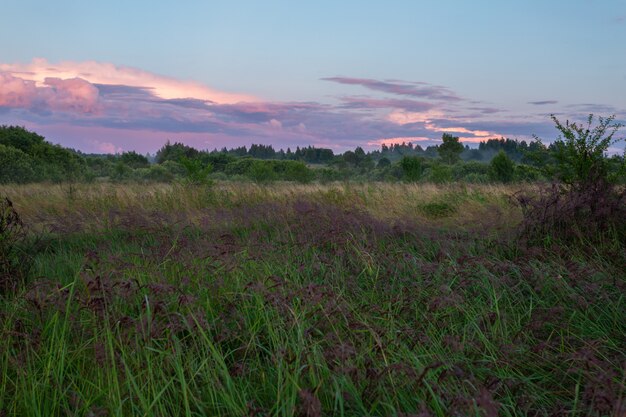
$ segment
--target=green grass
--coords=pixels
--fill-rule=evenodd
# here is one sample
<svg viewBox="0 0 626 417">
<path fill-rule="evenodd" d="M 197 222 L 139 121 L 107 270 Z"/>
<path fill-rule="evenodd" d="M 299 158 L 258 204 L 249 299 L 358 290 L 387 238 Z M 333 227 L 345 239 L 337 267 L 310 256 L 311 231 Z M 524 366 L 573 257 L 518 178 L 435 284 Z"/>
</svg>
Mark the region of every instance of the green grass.
<svg viewBox="0 0 626 417">
<path fill-rule="evenodd" d="M 27 223 L 48 231 L 34 258 L 27 285 L 0 298 L 0 416 L 110 415 L 115 416 L 304 416 L 327 415 L 364 416 L 429 415 L 437 416 L 618 415 L 624 402 L 625 276 L 618 262 L 598 247 L 594 253 L 574 248 L 527 248 L 512 238 L 517 209 L 508 205 L 507 188 L 462 188 L 401 185 L 255 186 L 242 191 L 226 183 L 209 192 L 199 187 L 144 189 L 118 186 L 95 192 L 85 185 L 70 202 L 54 192 L 35 186 L 0 191 L 11 194 Z M 98 205 L 103 193 L 111 197 L 105 207 Z M 454 207 L 442 216 L 438 205 Z"/>
</svg>

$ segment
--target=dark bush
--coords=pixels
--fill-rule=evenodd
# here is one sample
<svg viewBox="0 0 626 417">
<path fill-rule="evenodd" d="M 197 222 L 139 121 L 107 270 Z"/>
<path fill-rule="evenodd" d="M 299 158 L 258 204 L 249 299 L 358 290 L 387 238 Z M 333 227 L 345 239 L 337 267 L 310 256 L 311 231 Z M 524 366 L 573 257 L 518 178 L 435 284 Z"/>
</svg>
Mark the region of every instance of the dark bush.
<svg viewBox="0 0 626 417">
<path fill-rule="evenodd" d="M 606 238 L 609 233 L 614 233 L 620 241 L 626 242 L 626 194 L 624 190 L 618 191 L 610 184 L 604 181 L 598 180 L 593 184 L 589 183 L 583 188 L 569 188 L 559 184 L 554 184 L 541 190 L 535 198 L 523 193 L 517 194 L 516 198 L 522 209 L 524 217 L 521 227 L 521 234 L 525 239 L 535 243 L 555 238 L 565 242 L 593 242 Z"/>
<path fill-rule="evenodd" d="M 500 182 L 507 183 L 512 181 L 514 177 L 515 169 L 515 164 L 511 158 L 501 149 L 496 156 L 491 160 L 489 167 L 490 168 L 489 173 L 491 179 Z"/>
<path fill-rule="evenodd" d="M 613 184 L 607 168 L 608 164 L 606 154 L 608 147 L 617 141 L 613 137 L 621 125 L 612 123 L 613 117 L 599 119 L 599 125 L 592 129 L 593 115 L 589 115 L 587 127 L 567 122 L 564 126 L 552 115 L 557 128 L 565 138 L 556 142 L 558 166 L 558 176 L 562 182 L 543 189 L 536 195 L 517 194 L 516 198 L 523 211 L 524 217 L 520 232 L 522 237 L 531 242 L 538 242 L 555 239 L 565 243 L 596 243 L 614 236 L 622 243 L 626 242 L 626 190 Z"/>
<path fill-rule="evenodd" d="M 14 208 L 12 203 L 8 198 L 4 198 L 0 203 L 0 294 L 5 294 L 14 291 L 23 280 L 27 271 L 28 262 L 26 257 L 21 253 L 20 246 L 24 243 L 26 236 L 24 225 L 20 217 Z"/>
</svg>

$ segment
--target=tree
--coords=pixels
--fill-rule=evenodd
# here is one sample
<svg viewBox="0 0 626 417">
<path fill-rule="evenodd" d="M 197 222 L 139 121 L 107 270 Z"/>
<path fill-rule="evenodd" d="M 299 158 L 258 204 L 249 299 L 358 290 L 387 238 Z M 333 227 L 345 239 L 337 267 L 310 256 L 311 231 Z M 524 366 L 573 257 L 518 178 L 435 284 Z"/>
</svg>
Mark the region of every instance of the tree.
<svg viewBox="0 0 626 417">
<path fill-rule="evenodd" d="M 210 185 L 211 181 L 207 176 L 212 172 L 213 168 L 211 164 L 208 164 L 203 166 L 202 162 L 196 159 L 190 159 L 184 156 L 182 156 L 179 161 L 185 170 L 185 181 L 190 184 L 199 185 L 203 184 L 206 185 Z"/>
<path fill-rule="evenodd" d="M 34 178 L 34 171 L 32 167 L 32 160 L 28 155 L 19 149 L 0 144 L 0 183 L 22 183 L 32 181 Z"/>
<path fill-rule="evenodd" d="M 491 160 L 490 165 L 490 169 L 489 173 L 492 180 L 495 180 L 500 182 L 507 183 L 513 180 L 514 175 L 515 171 L 515 164 L 511 158 L 507 154 L 504 150 L 500 150 L 496 156 Z"/>
<path fill-rule="evenodd" d="M 383 168 L 387 167 L 391 165 L 391 161 L 386 157 L 381 157 L 383 158 L 380 158 L 377 164 L 378 169 L 379 168 Z"/>
<path fill-rule="evenodd" d="M 438 147 L 438 153 L 441 158 L 445 163 L 452 164 L 460 160 L 460 155 L 464 150 L 463 145 L 459 142 L 459 138 L 451 135 L 445 132 L 442 136 L 443 143 Z"/>
<path fill-rule="evenodd" d="M 120 156 L 120 160 L 125 164 L 132 168 L 146 168 L 150 165 L 148 159 L 144 156 L 139 154 L 134 151 L 125 152 Z"/>
<path fill-rule="evenodd" d="M 413 182 L 417 181 L 421 178 L 425 168 L 424 158 L 418 157 L 404 156 L 400 163 L 404 176 L 407 181 Z"/>
<path fill-rule="evenodd" d="M 554 153 L 557 163 L 557 174 L 560 180 L 569 185 L 584 187 L 599 180 L 604 181 L 609 181 L 608 168 L 608 161 L 606 154 L 608 148 L 625 138 L 614 138 L 615 134 L 623 125 L 619 123 L 614 123 L 615 114 L 606 118 L 598 117 L 598 125 L 592 126 L 595 117 L 591 113 L 587 119 L 587 125 L 567 122 L 563 125 L 554 115 L 550 115 L 561 135 L 554 144 Z"/>
</svg>

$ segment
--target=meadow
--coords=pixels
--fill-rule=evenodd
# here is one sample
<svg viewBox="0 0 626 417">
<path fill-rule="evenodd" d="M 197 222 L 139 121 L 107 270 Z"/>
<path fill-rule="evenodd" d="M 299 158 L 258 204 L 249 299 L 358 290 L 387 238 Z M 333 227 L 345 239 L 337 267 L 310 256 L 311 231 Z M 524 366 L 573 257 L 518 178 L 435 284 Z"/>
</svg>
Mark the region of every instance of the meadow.
<svg viewBox="0 0 626 417">
<path fill-rule="evenodd" d="M 535 243 L 519 233 L 525 217 L 514 195 L 537 192 L 537 185 L 494 185 L 399 183 L 260 184 L 219 181 L 212 186 L 171 184 L 61 184 L 0 185 L 0 196 L 9 196 L 14 211 L 11 247 L 2 242 L 5 258 L 13 257 L 14 275 L 3 276 L 0 304 L 0 416 L 411 416 L 623 416 L 626 412 L 626 320 L 626 242 L 609 233 L 570 246 L 549 238 Z"/>
</svg>

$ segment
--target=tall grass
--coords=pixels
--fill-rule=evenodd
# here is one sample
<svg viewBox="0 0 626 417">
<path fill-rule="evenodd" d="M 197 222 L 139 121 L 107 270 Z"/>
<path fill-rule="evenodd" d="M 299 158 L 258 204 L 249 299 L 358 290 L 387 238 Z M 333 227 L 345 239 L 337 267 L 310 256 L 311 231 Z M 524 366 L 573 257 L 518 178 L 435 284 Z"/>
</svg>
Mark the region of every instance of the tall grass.
<svg viewBox="0 0 626 417">
<path fill-rule="evenodd" d="M 500 186 L 424 186 L 395 184 L 247 185 L 222 183 L 212 187 L 78 185 L 69 199 L 63 188 L 39 185 L 0 189 L 11 197 L 25 221 L 47 237 L 34 256 L 28 284 L 0 299 L 0 415 L 172 416 L 304 416 L 339 415 L 351 416 L 552 415 L 558 416 L 623 415 L 624 407 L 625 274 L 609 258 L 560 245 L 550 248 L 519 245 L 512 237 L 521 212 L 507 198 L 514 190 Z"/>
</svg>

